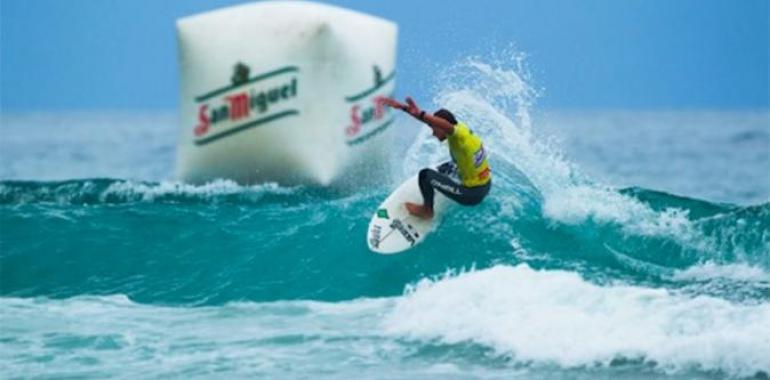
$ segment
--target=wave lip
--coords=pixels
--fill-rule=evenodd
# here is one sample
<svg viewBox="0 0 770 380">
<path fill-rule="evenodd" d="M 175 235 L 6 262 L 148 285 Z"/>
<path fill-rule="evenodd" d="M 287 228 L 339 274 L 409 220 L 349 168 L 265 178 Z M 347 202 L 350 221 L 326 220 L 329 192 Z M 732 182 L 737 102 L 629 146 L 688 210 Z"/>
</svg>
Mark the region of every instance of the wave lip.
<svg viewBox="0 0 770 380">
<path fill-rule="evenodd" d="M 751 376 L 770 371 L 770 318 L 770 304 L 745 305 L 707 296 L 690 297 L 663 289 L 654 289 L 624 285 L 598 286 L 584 280 L 575 273 L 559 271 L 536 271 L 523 264 L 515 267 L 499 266 L 436 281 L 424 280 L 399 302 L 383 324 L 390 333 L 418 340 L 436 340 L 446 344 L 469 342 L 490 347 L 498 354 L 511 358 L 517 362 L 539 365 L 556 365 L 563 368 L 606 366 L 625 361 L 643 362 L 667 373 L 694 370 L 723 373 L 735 376 Z"/>
</svg>

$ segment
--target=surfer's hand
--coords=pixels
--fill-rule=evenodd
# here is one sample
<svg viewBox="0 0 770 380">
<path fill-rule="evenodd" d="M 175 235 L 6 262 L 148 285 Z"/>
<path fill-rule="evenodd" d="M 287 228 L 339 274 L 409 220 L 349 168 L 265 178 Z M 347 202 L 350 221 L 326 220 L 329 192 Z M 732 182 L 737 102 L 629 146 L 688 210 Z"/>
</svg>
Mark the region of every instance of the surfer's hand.
<svg viewBox="0 0 770 380">
<path fill-rule="evenodd" d="M 401 103 L 391 98 L 381 98 L 381 103 L 393 108 L 399 109 L 403 111 L 408 113 L 414 117 L 419 117 L 421 111 L 417 105 L 411 97 L 406 97 L 406 104 Z"/>
<path fill-rule="evenodd" d="M 411 97 L 407 97 L 406 100 L 407 105 L 405 109 L 404 110 L 408 113 L 417 118 L 421 111 L 415 102 Z"/>
</svg>

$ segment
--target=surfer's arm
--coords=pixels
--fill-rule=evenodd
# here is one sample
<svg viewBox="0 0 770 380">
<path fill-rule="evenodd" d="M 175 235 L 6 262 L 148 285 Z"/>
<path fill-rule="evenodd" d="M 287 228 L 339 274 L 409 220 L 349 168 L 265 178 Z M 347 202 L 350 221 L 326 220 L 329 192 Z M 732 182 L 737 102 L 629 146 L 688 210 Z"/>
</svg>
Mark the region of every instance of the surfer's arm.
<svg viewBox="0 0 770 380">
<path fill-rule="evenodd" d="M 407 113 L 431 127 L 440 129 L 450 136 L 454 133 L 454 125 L 440 117 L 437 117 L 420 109 L 411 97 L 406 97 L 406 104 L 401 103 L 393 99 L 385 98 L 381 102 L 393 108 L 399 109 Z"/>
<path fill-rule="evenodd" d="M 432 127 L 440 129 L 444 131 L 448 135 L 452 135 L 454 132 L 454 125 L 442 118 L 434 116 L 435 115 L 425 113 L 425 111 L 421 111 L 416 117 L 419 121 L 420 120 Z"/>
</svg>

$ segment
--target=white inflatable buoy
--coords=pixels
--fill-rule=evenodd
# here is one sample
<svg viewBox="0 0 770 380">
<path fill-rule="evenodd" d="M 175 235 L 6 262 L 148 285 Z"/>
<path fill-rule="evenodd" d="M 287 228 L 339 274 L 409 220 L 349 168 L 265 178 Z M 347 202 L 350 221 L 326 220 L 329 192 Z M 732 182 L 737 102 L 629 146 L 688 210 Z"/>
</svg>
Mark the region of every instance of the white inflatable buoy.
<svg viewBox="0 0 770 380">
<path fill-rule="evenodd" d="M 180 120 L 181 134 L 178 150 L 177 175 L 183 181 L 197 183 L 223 178 L 243 183 L 276 182 L 283 184 L 312 184 L 325 186 L 371 166 L 382 170 L 387 161 L 394 112 L 378 100 L 393 94 L 395 83 L 396 24 L 386 20 L 341 8 L 313 3 L 293 2 L 262 2 L 226 8 L 180 19 L 177 24 L 181 78 Z"/>
</svg>

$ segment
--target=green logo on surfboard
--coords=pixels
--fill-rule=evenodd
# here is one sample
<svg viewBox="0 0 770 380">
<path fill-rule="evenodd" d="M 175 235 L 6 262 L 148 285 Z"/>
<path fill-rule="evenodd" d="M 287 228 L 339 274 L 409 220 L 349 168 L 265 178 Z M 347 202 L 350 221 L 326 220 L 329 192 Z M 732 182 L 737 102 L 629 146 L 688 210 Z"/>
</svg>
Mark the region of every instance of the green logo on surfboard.
<svg viewBox="0 0 770 380">
<path fill-rule="evenodd" d="M 379 209 L 377 212 L 377 216 L 380 218 L 387 219 L 389 219 L 389 217 L 387 209 Z"/>
</svg>

